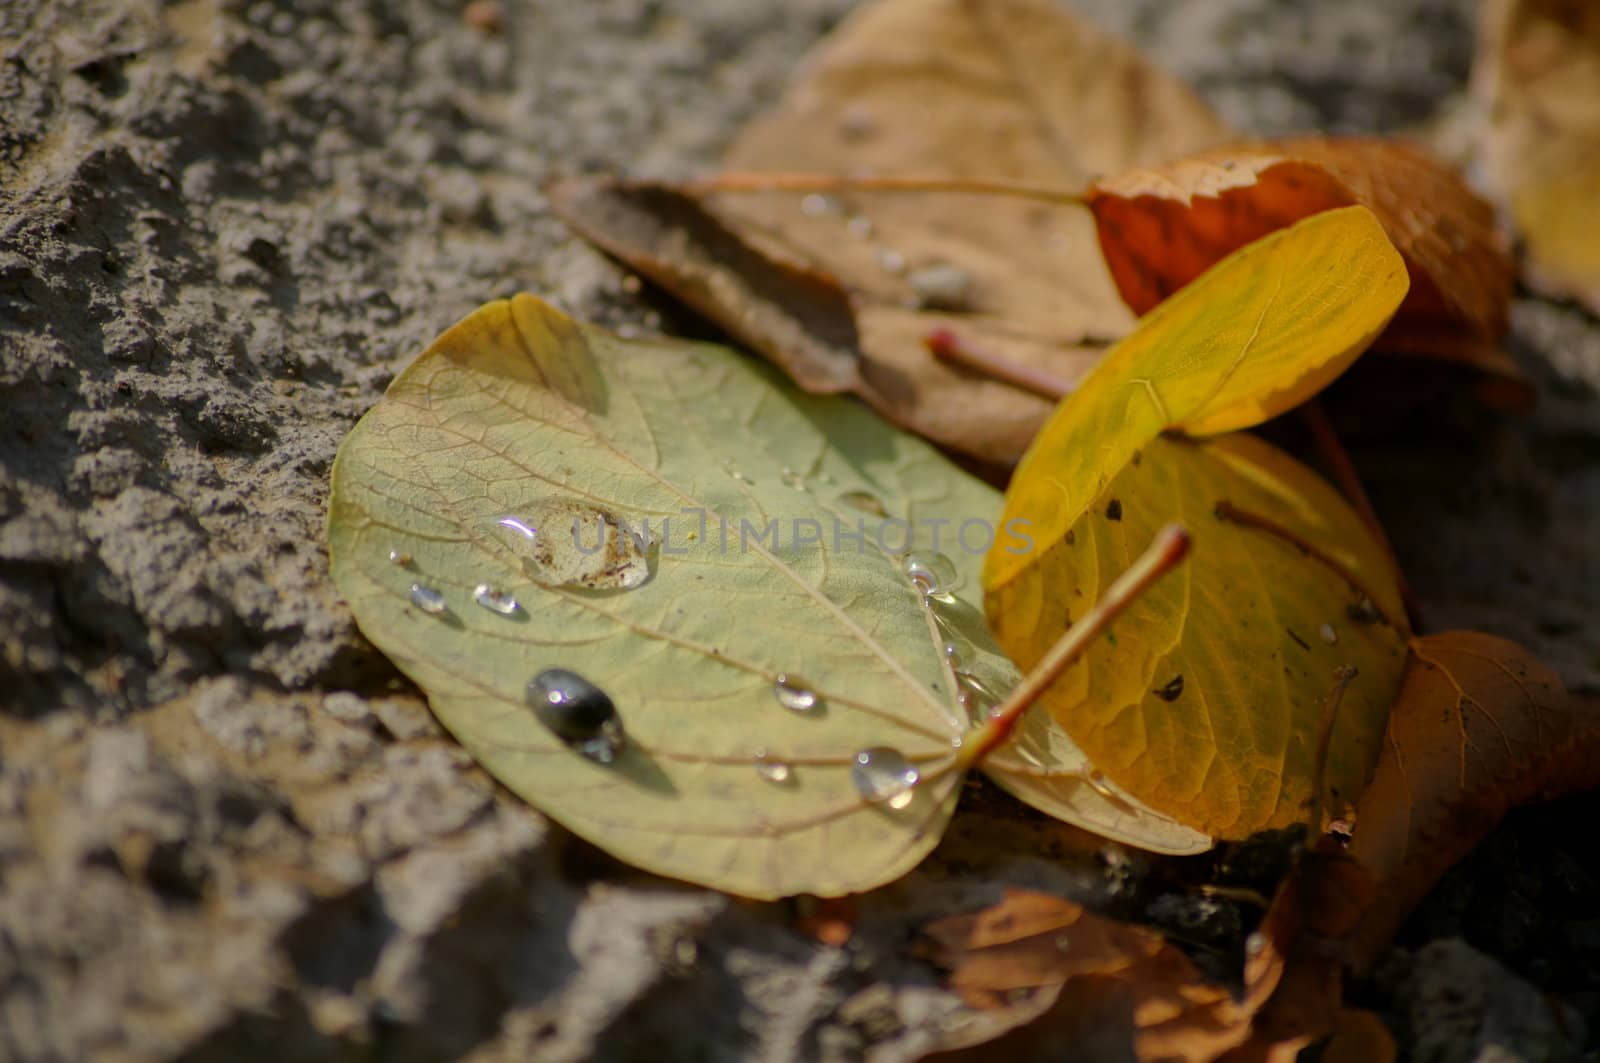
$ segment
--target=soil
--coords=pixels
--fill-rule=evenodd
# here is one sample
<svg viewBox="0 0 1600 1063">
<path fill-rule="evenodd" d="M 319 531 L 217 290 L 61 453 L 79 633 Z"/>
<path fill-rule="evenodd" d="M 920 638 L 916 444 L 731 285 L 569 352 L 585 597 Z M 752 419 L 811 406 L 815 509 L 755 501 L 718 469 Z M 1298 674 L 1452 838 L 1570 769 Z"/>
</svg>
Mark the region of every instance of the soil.
<svg viewBox="0 0 1600 1063">
<path fill-rule="evenodd" d="M 861 929 L 846 949 L 821 945 L 794 929 L 803 903 L 753 904 L 628 871 L 497 789 L 434 725 L 422 699 L 358 634 L 329 582 L 322 530 L 329 467 L 340 438 L 430 337 L 486 299 L 529 289 L 578 316 L 619 327 L 697 328 L 569 234 L 547 209 L 539 184 L 557 173 L 677 174 L 707 167 L 740 121 L 775 96 L 807 47 L 851 6 L 844 0 L 586 0 L 574 3 L 390 0 L 9 0 L 0 7 L 0 851 L 0 1060 L 914 1059 L 967 1013 L 906 947 L 921 920 L 991 901 L 1009 884 L 1110 901 L 1138 894 L 1147 871 L 977 785 L 940 850 L 905 881 L 860 899 Z M 1517 419 L 1447 396 L 1399 416 L 1346 400 L 1341 414 L 1434 627 L 1474 626 L 1524 641 L 1578 689 L 1600 691 L 1595 615 L 1600 569 L 1600 324 L 1574 308 L 1520 297 L 1511 345 L 1541 392 L 1537 412 Z M 1518 813 L 1430 897 L 1365 995 L 1415 1059 L 1564 1058 L 1600 1052 L 1600 860 L 1586 839 L 1599 807 L 1593 798 Z M 1089 14 L 1135 38 L 1248 132 L 1398 130 L 1433 117 L 1461 94 L 1471 50 L 1471 0 L 1085 1 Z M 1237 942 L 1236 912 L 1178 913 Z"/>
</svg>

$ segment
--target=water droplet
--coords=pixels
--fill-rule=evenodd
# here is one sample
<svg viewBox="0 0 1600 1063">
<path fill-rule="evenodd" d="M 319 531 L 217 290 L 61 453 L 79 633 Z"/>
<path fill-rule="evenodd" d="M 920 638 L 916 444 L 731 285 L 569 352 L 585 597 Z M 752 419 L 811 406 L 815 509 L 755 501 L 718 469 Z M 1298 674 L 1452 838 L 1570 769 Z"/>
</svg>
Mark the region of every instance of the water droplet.
<svg viewBox="0 0 1600 1063">
<path fill-rule="evenodd" d="M 1070 935 L 1064 934 L 1058 934 L 1054 940 L 1054 945 L 1057 950 L 1062 953 L 1067 953 L 1071 951 L 1071 942 Z"/>
<path fill-rule="evenodd" d="M 1347 607 L 1347 616 L 1354 623 L 1365 625 L 1377 623 L 1383 619 L 1375 604 L 1368 598 L 1363 597 L 1360 601 Z"/>
<path fill-rule="evenodd" d="M 520 611 L 520 605 L 515 598 L 505 591 L 485 583 L 476 586 L 473 593 L 474 600 L 477 604 L 498 614 L 508 616 L 514 615 Z"/>
<path fill-rule="evenodd" d="M 801 677 L 787 673 L 778 673 L 773 688 L 775 698 L 784 708 L 797 712 L 810 712 L 820 703 L 820 696 Z"/>
<path fill-rule="evenodd" d="M 898 275 L 904 272 L 906 268 L 906 260 L 900 252 L 887 248 L 880 248 L 877 253 L 878 263 L 881 269 L 890 274 Z"/>
<path fill-rule="evenodd" d="M 964 660 L 963 650 L 970 647 L 953 639 L 943 643 L 941 648 L 943 656 L 953 669 L 960 670 Z"/>
<path fill-rule="evenodd" d="M 781 480 L 787 487 L 802 491 L 808 491 L 805 475 L 788 467 L 783 467 L 781 474 Z"/>
<path fill-rule="evenodd" d="M 874 226 L 870 218 L 860 215 L 854 215 L 849 218 L 846 224 L 847 230 L 852 236 L 863 239 L 871 238 L 874 231 Z"/>
<path fill-rule="evenodd" d="M 732 460 L 724 458 L 721 462 L 724 469 L 732 479 L 748 484 L 752 484 L 755 482 L 740 471 Z"/>
<path fill-rule="evenodd" d="M 875 496 L 868 492 L 859 490 L 853 490 L 841 494 L 838 499 L 840 503 L 855 509 L 880 517 L 887 517 L 887 511 L 882 502 Z"/>
<path fill-rule="evenodd" d="M 890 809 L 901 810 L 910 805 L 914 798 L 914 789 L 920 778 L 919 772 L 902 753 L 891 747 L 879 746 L 862 750 L 856 754 L 852 768 L 852 781 L 859 794 L 870 802 L 886 804 Z"/>
<path fill-rule="evenodd" d="M 388 553 L 388 559 L 390 563 L 400 567 L 409 567 L 413 564 L 413 559 L 411 555 L 397 549 L 391 549 Z"/>
<path fill-rule="evenodd" d="M 567 669 L 553 668 L 541 672 L 528 683 L 527 698 L 539 720 L 567 744 L 588 758 L 604 764 L 613 762 L 625 743 L 622 726 L 614 704 L 604 691 L 580 675 Z"/>
<path fill-rule="evenodd" d="M 439 590 L 419 583 L 413 583 L 410 587 L 409 595 L 411 603 L 426 614 L 433 615 L 440 615 L 446 612 L 448 607 L 445 597 Z"/>
<path fill-rule="evenodd" d="M 824 217 L 836 213 L 839 208 L 838 202 L 830 196 L 813 193 L 803 197 L 801 201 L 801 209 L 804 214 L 810 217 Z"/>
<path fill-rule="evenodd" d="M 1331 646 L 1337 644 L 1339 640 L 1338 634 L 1332 625 L 1324 623 L 1319 630 L 1319 635 L 1324 643 Z"/>
<path fill-rule="evenodd" d="M 758 774 L 764 780 L 777 784 L 783 784 L 789 782 L 793 776 L 793 771 L 790 764 L 769 754 L 762 749 L 757 751 L 755 758 L 755 767 Z"/>
<path fill-rule="evenodd" d="M 578 587 L 600 590 L 629 590 L 644 585 L 652 575 L 650 556 L 655 539 L 645 520 L 634 520 L 574 499 L 545 499 L 529 505 L 522 514 L 498 518 L 495 523 L 521 558 L 529 575 L 543 585 Z"/>
<path fill-rule="evenodd" d="M 973 281 L 972 276 L 964 270 L 948 263 L 937 263 L 914 270 L 906 279 L 913 290 L 919 308 L 929 310 L 966 311 L 971 309 Z"/>
<path fill-rule="evenodd" d="M 1091 770 L 1083 776 L 1083 781 L 1092 789 L 1101 796 L 1114 801 L 1121 801 L 1120 796 L 1112 789 L 1106 776 L 1098 770 Z"/>
<path fill-rule="evenodd" d="M 912 554 L 904 558 L 903 567 L 907 575 L 925 597 L 933 597 L 943 601 L 953 600 L 951 592 L 959 586 L 960 580 L 959 573 L 953 561 L 942 553 Z"/>
<path fill-rule="evenodd" d="M 1247 936 L 1244 947 L 1247 956 L 1254 957 L 1262 953 L 1267 946 L 1267 937 L 1260 932 L 1256 931 Z"/>
</svg>

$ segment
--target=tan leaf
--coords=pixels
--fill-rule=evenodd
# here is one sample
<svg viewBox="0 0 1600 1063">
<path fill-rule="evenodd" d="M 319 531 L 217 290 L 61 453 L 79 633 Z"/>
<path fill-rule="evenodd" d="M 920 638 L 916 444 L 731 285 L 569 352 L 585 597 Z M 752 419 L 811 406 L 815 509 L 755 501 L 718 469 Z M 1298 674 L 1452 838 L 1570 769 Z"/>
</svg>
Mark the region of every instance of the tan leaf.
<svg viewBox="0 0 1600 1063">
<path fill-rule="evenodd" d="M 999 196 L 854 192 L 835 196 L 723 192 L 700 201 L 749 248 L 796 266 L 822 266 L 847 290 L 854 313 L 854 337 L 807 338 L 795 329 L 816 322 L 802 311 L 783 321 L 789 293 L 751 289 L 727 279 L 749 256 L 722 257 L 715 246 L 679 242 L 667 249 L 639 229 L 617 232 L 592 199 L 558 195 L 556 208 L 583 231 L 790 371 L 805 386 L 838 390 L 843 355 L 855 348 L 860 368 L 851 387 L 889 419 L 986 463 L 1014 462 L 1051 407 L 1053 401 L 942 363 L 923 344 L 933 330 L 947 326 L 994 352 L 1074 385 L 1094 363 L 1102 341 L 1125 333 L 1134 320 L 1113 289 L 1097 246 L 1091 218 L 1078 206 Z M 724 159 L 728 170 L 1007 179 L 1080 190 L 1089 178 L 1216 145 L 1231 135 L 1190 89 L 1145 61 L 1132 47 L 1101 32 L 1050 0 L 881 0 L 855 11 L 810 57 L 779 105 L 744 129 Z"/>
<path fill-rule="evenodd" d="M 1488 117 L 1481 144 L 1488 177 L 1507 207 L 1525 245 L 1527 281 L 1548 294 L 1577 299 L 1600 314 L 1600 7 L 1585 0 L 1485 0 L 1481 12 L 1478 50 L 1472 84 Z"/>
</svg>

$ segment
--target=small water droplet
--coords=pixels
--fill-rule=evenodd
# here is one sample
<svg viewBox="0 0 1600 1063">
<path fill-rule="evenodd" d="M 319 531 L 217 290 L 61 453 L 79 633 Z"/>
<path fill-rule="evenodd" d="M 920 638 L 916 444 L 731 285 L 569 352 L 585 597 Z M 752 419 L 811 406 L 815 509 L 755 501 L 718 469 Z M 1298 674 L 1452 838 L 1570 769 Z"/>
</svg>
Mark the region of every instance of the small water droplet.
<svg viewBox="0 0 1600 1063">
<path fill-rule="evenodd" d="M 862 750 L 856 754 L 852 768 L 852 781 L 859 794 L 870 802 L 886 804 L 890 809 L 901 810 L 910 805 L 914 798 L 914 789 L 920 778 L 919 772 L 901 752 L 891 747 L 877 746 Z"/>
<path fill-rule="evenodd" d="M 906 268 L 906 260 L 900 252 L 887 248 L 880 248 L 877 253 L 878 263 L 881 269 L 888 273 L 895 275 L 902 274 Z"/>
<path fill-rule="evenodd" d="M 505 591 L 484 583 L 476 586 L 473 593 L 475 602 L 486 609 L 501 615 L 510 616 L 520 612 L 521 606 L 514 597 Z"/>
<path fill-rule="evenodd" d="M 1184 677 L 1179 673 L 1163 686 L 1153 691 L 1158 697 L 1167 702 L 1174 702 L 1182 694 L 1184 687 Z"/>
<path fill-rule="evenodd" d="M 793 776 L 793 771 L 791 765 L 784 761 L 771 755 L 763 749 L 757 751 L 755 758 L 755 767 L 758 774 L 761 778 L 772 783 L 781 784 L 789 782 Z"/>
<path fill-rule="evenodd" d="M 874 231 L 874 226 L 870 218 L 862 215 L 852 215 L 846 223 L 847 230 L 852 236 L 863 239 L 871 238 Z"/>
<path fill-rule="evenodd" d="M 935 263 L 912 271 L 907 280 L 915 295 L 918 308 L 927 310 L 966 311 L 971 309 L 973 277 L 963 269 L 948 263 Z"/>
<path fill-rule="evenodd" d="M 808 491 L 805 474 L 796 471 L 786 466 L 781 470 L 781 480 L 784 485 L 796 490 Z"/>
<path fill-rule="evenodd" d="M 1247 936 L 1244 945 L 1247 956 L 1254 957 L 1260 954 L 1267 947 L 1267 937 L 1260 932 L 1256 931 Z"/>
<path fill-rule="evenodd" d="M 411 603 L 426 614 L 433 615 L 440 615 L 446 612 L 448 608 L 444 595 L 436 589 L 419 583 L 413 583 L 410 587 L 409 595 Z"/>
<path fill-rule="evenodd" d="M 1114 801 L 1121 801 L 1119 795 L 1112 789 L 1106 776 L 1098 770 L 1091 770 L 1083 775 L 1083 781 L 1092 789 L 1101 796 Z"/>
<path fill-rule="evenodd" d="M 413 559 L 411 555 L 397 549 L 391 549 L 388 553 L 388 559 L 390 563 L 400 567 L 409 567 L 413 564 Z"/>
<path fill-rule="evenodd" d="M 1067 953 L 1071 951 L 1071 943 L 1070 936 L 1066 934 L 1058 934 L 1054 940 L 1054 945 L 1057 950 L 1062 953 Z"/>
<path fill-rule="evenodd" d="M 1324 643 L 1331 646 L 1337 644 L 1339 640 L 1338 634 L 1335 628 L 1330 624 L 1324 623 L 1319 630 L 1319 635 Z"/>
<path fill-rule="evenodd" d="M 753 484 L 754 481 L 740 471 L 732 459 L 721 459 L 721 465 L 730 477 L 735 480 L 748 484 Z"/>
<path fill-rule="evenodd" d="M 859 490 L 843 492 L 838 499 L 840 503 L 855 509 L 880 517 L 887 517 L 887 511 L 882 502 L 875 496 L 868 492 Z"/>
<path fill-rule="evenodd" d="M 567 669 L 553 668 L 541 672 L 528 683 L 527 698 L 539 720 L 567 744 L 590 759 L 606 765 L 613 762 L 625 743 L 620 719 L 614 704 L 604 691 L 580 675 Z"/>
<path fill-rule="evenodd" d="M 837 212 L 839 208 L 838 202 L 830 196 L 813 193 L 803 197 L 801 201 L 801 212 L 810 217 L 824 217 Z"/>
<path fill-rule="evenodd" d="M 971 644 L 958 636 L 945 641 L 942 645 L 941 650 L 945 659 L 953 669 L 960 670 L 967 655 L 972 649 Z"/>
<path fill-rule="evenodd" d="M 775 698 L 784 708 L 797 712 L 810 712 L 820 703 L 820 696 L 801 677 L 787 673 L 779 673 L 774 683 L 773 690 Z"/>
<path fill-rule="evenodd" d="M 903 562 L 904 571 L 925 597 L 937 597 L 941 600 L 950 600 L 951 592 L 959 586 L 959 573 L 953 561 L 942 553 L 908 555 Z"/>
</svg>

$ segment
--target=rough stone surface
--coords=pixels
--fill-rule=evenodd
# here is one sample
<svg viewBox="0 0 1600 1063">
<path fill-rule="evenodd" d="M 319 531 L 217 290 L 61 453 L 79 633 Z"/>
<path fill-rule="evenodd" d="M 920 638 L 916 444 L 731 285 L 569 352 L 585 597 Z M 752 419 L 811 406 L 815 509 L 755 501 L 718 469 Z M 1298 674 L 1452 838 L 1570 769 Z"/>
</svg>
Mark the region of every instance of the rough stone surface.
<svg viewBox="0 0 1600 1063">
<path fill-rule="evenodd" d="M 806 47 L 850 6 L 848 0 L 506 2 L 499 33 L 486 5 L 443 0 L 10 0 L 0 4 L 0 693 L 0 1060 L 913 1059 L 961 1009 L 905 947 L 920 920 L 993 899 L 1005 884 L 1116 898 L 1144 865 L 1094 860 L 1094 845 L 977 786 L 938 853 L 906 881 L 861 899 L 862 929 L 846 950 L 823 947 L 796 931 L 797 904 L 752 905 L 629 872 L 498 790 L 436 728 L 419 696 L 357 633 L 328 580 L 322 532 L 329 466 L 339 440 L 409 357 L 478 302 L 526 288 L 609 325 L 660 326 L 661 311 L 549 215 L 538 185 L 551 174 L 593 170 L 672 174 L 708 165 L 738 122 L 775 95 Z M 1576 686 L 1600 689 L 1593 620 L 1600 575 L 1600 325 L 1572 309 L 1524 299 L 1515 312 L 1515 349 L 1542 391 L 1540 412 L 1521 422 L 1443 401 L 1419 417 L 1368 419 L 1358 452 L 1435 623 L 1479 626 L 1526 641 Z M 1470 51 L 1470 0 L 1227 1 L 1084 0 L 1094 17 L 1137 37 L 1248 131 L 1395 129 L 1423 120 L 1462 84 Z M 1571 805 L 1529 820 L 1549 843 L 1521 857 L 1564 878 L 1512 883 L 1499 860 L 1469 860 L 1408 932 L 1432 937 L 1472 931 L 1486 895 L 1522 904 L 1499 932 L 1469 937 L 1548 990 L 1595 1004 L 1600 940 L 1574 900 L 1600 883 Z M 1530 986 L 1451 944 L 1452 967 L 1489 1014 L 1511 1016 Z M 1418 1059 L 1473 1058 L 1430 1038 L 1423 1016 L 1440 983 L 1416 978 L 1387 992 Z"/>
</svg>

